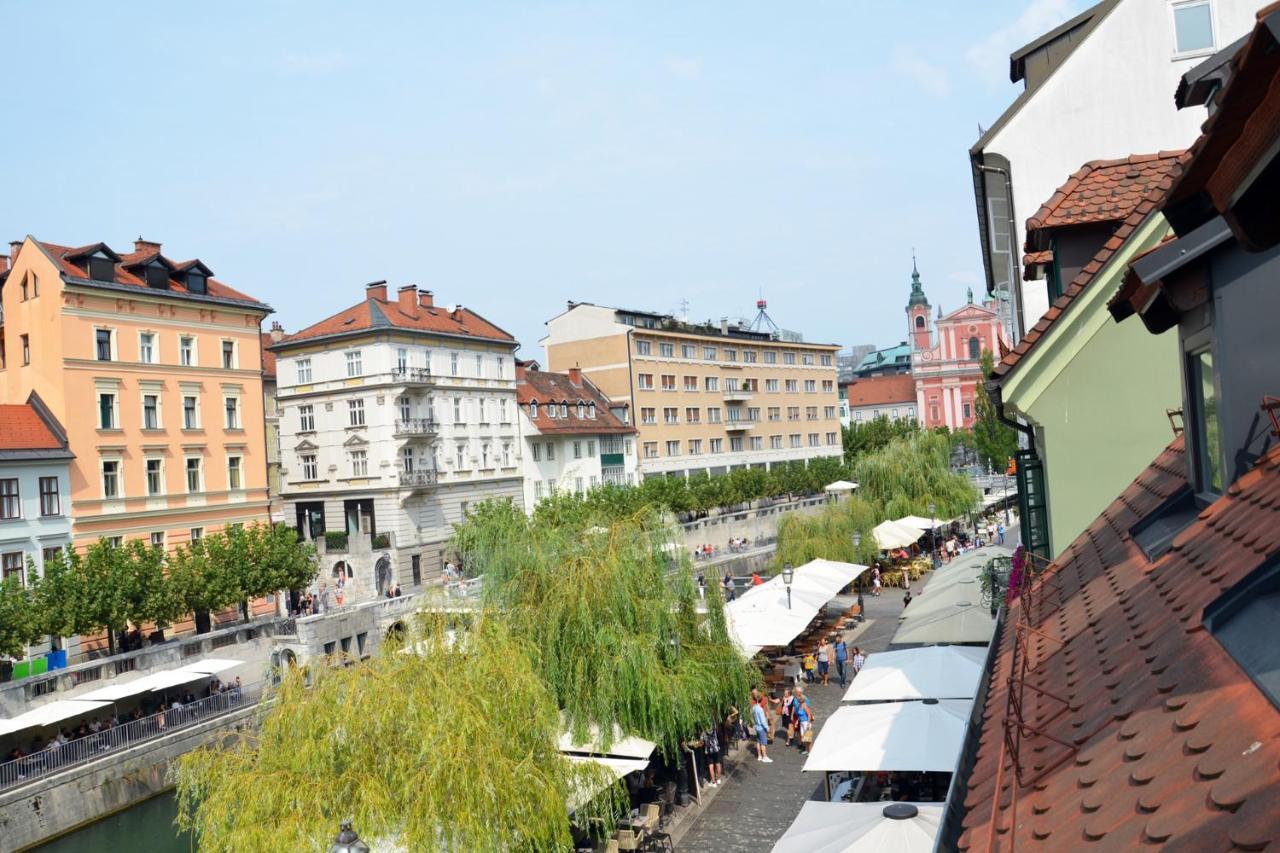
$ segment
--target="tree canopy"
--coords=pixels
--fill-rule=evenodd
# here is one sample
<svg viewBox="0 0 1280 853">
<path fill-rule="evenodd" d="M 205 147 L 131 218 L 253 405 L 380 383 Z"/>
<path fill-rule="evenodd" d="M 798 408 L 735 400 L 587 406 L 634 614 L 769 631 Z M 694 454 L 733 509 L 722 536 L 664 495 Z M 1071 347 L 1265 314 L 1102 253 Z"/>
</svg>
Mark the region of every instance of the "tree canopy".
<svg viewBox="0 0 1280 853">
<path fill-rule="evenodd" d="M 999 420 L 995 406 L 984 384 L 980 382 L 977 386 L 975 396 L 975 421 L 973 429 L 974 446 L 980 460 L 997 473 L 1005 471 L 1009 460 L 1017 450 L 1018 438 L 1015 430 Z M 990 350 L 983 350 L 981 366 L 983 377 L 990 378 L 994 368 L 994 357 Z"/>
</svg>

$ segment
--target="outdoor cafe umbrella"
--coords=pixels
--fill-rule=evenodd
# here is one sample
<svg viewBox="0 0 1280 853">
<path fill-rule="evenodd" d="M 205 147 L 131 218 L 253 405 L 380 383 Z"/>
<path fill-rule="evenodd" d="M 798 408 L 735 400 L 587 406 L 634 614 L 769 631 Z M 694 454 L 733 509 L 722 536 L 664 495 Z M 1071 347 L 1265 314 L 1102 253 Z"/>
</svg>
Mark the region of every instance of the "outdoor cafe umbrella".
<svg viewBox="0 0 1280 853">
<path fill-rule="evenodd" d="M 987 655 L 987 647 L 941 645 L 871 653 L 844 696 L 844 701 L 896 701 L 932 698 L 971 699 L 976 696 Z"/>
<path fill-rule="evenodd" d="M 896 522 L 887 520 L 873 528 L 872 532 L 878 547 L 883 550 L 907 547 L 920 539 L 923 534 L 923 530 Z"/>
<path fill-rule="evenodd" d="M 883 803 L 859 803 L 808 801 L 803 806 L 798 816 L 772 849 L 774 853 L 932 853 L 941 821 L 944 807 L 940 804 Z"/>
<path fill-rule="evenodd" d="M 928 699 L 919 701 L 891 702 L 842 706 L 829 717 L 819 732 L 803 769 L 807 772 L 850 771 L 953 772 L 961 749 L 972 705 L 969 699 Z"/>
</svg>

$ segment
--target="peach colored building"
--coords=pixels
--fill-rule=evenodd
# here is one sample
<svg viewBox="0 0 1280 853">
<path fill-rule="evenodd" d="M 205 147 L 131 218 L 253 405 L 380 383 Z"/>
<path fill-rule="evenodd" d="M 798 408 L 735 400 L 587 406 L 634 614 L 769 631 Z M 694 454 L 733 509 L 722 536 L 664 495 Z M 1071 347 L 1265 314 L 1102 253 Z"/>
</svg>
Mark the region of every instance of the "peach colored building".
<svg viewBox="0 0 1280 853">
<path fill-rule="evenodd" d="M 267 519 L 268 499 L 259 323 L 272 309 L 212 278 L 212 271 L 198 260 L 175 262 L 161 254 L 161 244 L 139 240 L 128 254 L 118 254 L 102 242 L 74 249 L 26 237 L 0 265 L 0 402 L 22 402 L 35 390 L 66 429 L 71 452 L 70 489 L 73 540 L 80 547 L 100 538 L 145 539 L 168 548 L 231 524 Z"/>
</svg>

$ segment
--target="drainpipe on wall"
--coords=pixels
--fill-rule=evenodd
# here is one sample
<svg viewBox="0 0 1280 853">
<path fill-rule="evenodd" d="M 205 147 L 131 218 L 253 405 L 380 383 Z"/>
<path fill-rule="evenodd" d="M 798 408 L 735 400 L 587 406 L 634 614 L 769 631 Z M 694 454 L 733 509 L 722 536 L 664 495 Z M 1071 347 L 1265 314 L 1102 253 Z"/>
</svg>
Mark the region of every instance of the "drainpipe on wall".
<svg viewBox="0 0 1280 853">
<path fill-rule="evenodd" d="M 1015 344 L 1024 336 L 1025 322 L 1020 285 L 1021 278 L 1018 274 L 1019 266 L 1015 260 L 1020 250 L 1014 243 L 1017 233 L 1016 223 L 1014 218 L 1011 176 L 1006 169 L 977 163 L 978 170 L 985 172 L 991 172 L 1001 175 L 1004 180 L 1008 202 L 1008 221 L 1010 238 L 1009 263 L 1009 293 L 1015 312 L 1014 322 Z"/>
</svg>

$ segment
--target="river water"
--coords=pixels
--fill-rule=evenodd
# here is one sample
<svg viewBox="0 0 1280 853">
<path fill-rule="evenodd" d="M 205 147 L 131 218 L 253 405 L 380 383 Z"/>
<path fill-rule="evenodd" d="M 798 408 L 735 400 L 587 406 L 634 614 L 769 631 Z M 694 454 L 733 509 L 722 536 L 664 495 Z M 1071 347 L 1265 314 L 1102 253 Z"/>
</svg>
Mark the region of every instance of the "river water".
<svg viewBox="0 0 1280 853">
<path fill-rule="evenodd" d="M 177 810 L 175 796 L 170 792 L 155 797 L 117 813 L 35 849 L 42 853 L 117 853 L 125 850 L 152 853 L 192 853 L 195 849 L 189 834 L 179 835 L 173 823 Z"/>
</svg>

